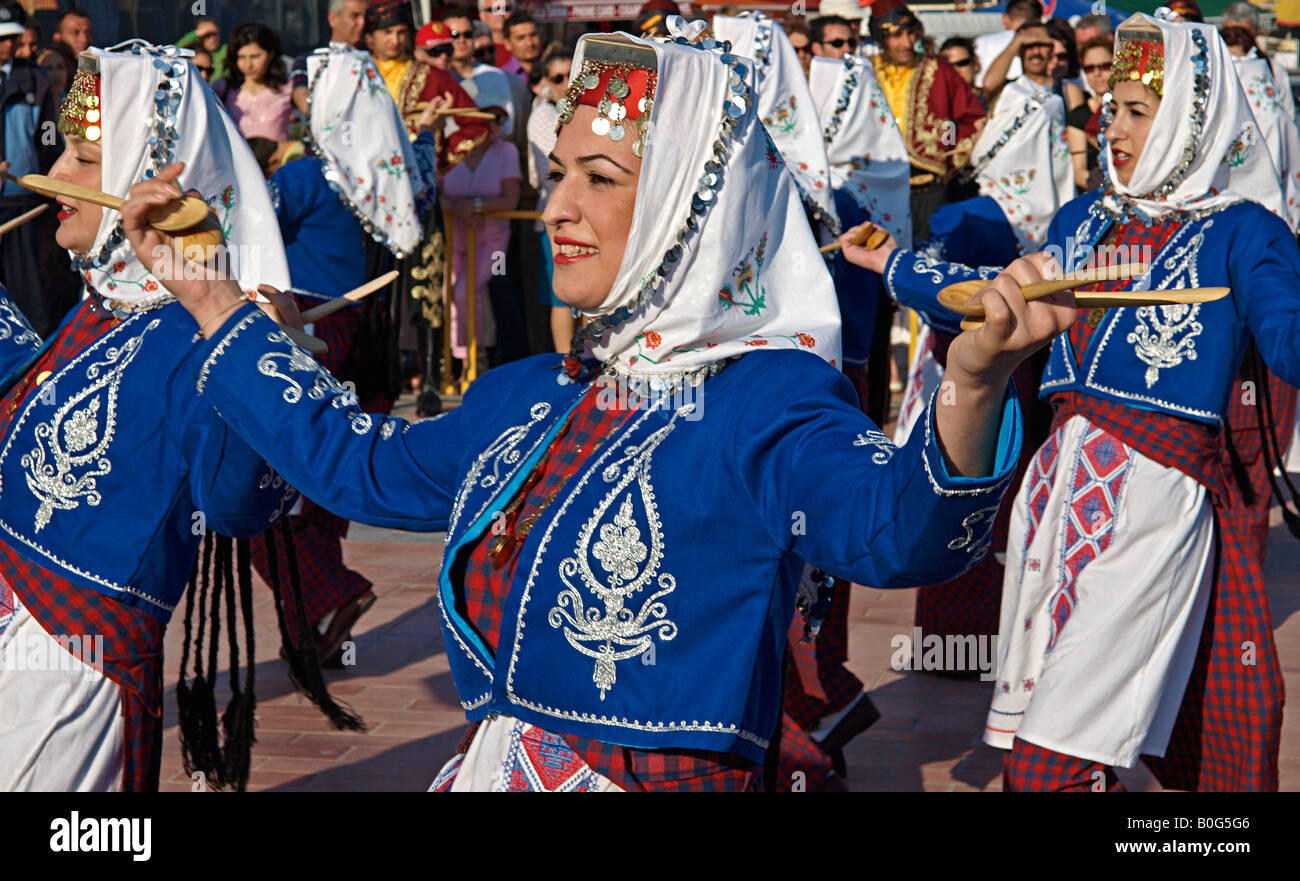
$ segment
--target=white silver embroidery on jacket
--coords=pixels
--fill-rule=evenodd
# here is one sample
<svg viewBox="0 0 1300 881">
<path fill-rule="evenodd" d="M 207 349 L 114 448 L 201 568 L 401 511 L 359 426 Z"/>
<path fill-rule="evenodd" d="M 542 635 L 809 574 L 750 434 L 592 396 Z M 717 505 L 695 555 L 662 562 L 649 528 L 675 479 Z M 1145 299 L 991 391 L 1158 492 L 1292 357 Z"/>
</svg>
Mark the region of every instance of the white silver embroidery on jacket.
<svg viewBox="0 0 1300 881">
<path fill-rule="evenodd" d="M 268 522 L 274 524 L 285 512 L 291 508 L 298 494 L 295 488 L 288 484 L 282 476 L 274 469 L 267 465 L 267 474 L 261 478 L 258 484 L 258 489 L 283 490 L 277 509 L 270 514 Z"/>
<path fill-rule="evenodd" d="M 593 679 L 602 700 L 616 682 L 616 663 L 652 651 L 654 638 L 667 642 L 677 636 L 677 624 L 667 618 L 668 608 L 660 599 L 675 590 L 675 577 L 658 571 L 665 548 L 650 472 L 654 450 L 674 428 L 677 418 L 694 408 L 692 404 L 678 410 L 668 424 L 603 469 L 602 480 L 614 484 L 579 532 L 576 555 L 562 560 L 558 569 L 566 588 L 557 597 L 557 605 L 547 613 L 550 626 L 562 629 L 571 647 L 595 660 Z M 634 610 L 629 601 L 652 581 L 656 589 Z M 584 606 L 582 587 L 594 594 L 600 605 Z M 644 542 L 636 517 L 638 506 L 648 533 Z M 592 570 L 590 560 L 594 558 L 605 572 L 603 578 Z M 605 518 L 616 501 L 619 507 L 611 520 Z"/>
<path fill-rule="evenodd" d="M 947 546 L 949 550 L 964 550 L 973 557 L 974 562 L 980 561 L 986 554 L 991 543 L 992 526 L 1001 505 L 995 505 L 974 511 L 962 520 L 961 527 L 966 534 L 948 542 Z M 982 535 L 980 541 L 975 541 L 975 527 L 978 523 L 982 526 L 981 531 Z"/>
<path fill-rule="evenodd" d="M 118 396 L 122 374 L 139 352 L 145 335 L 160 325 L 160 319 L 153 319 L 140 334 L 126 341 L 122 346 L 105 349 L 103 361 L 93 362 L 86 370 L 86 378 L 92 382 L 60 405 L 48 422 L 38 424 L 33 431 L 38 444 L 20 459 L 28 488 L 40 502 L 35 517 L 34 530 L 38 533 L 49 524 L 54 510 L 74 510 L 84 500 L 89 506 L 98 506 L 102 498 L 97 486 L 97 478 L 112 471 L 112 463 L 107 454 L 116 429 Z"/>
<path fill-rule="evenodd" d="M 14 343 L 18 345 L 26 345 L 40 342 L 40 338 L 7 298 L 0 298 L 0 341 L 12 338 Z"/>
<path fill-rule="evenodd" d="M 489 488 L 501 483 L 500 464 L 516 465 L 524 455 L 516 447 L 527 436 L 534 426 L 551 413 L 551 404 L 547 402 L 537 402 L 530 407 L 528 423 L 508 427 L 476 457 L 461 485 L 454 501 L 448 525 L 447 535 L 449 541 L 456 529 L 465 500 L 476 484 L 484 488 Z M 479 478 L 490 459 L 493 463 L 493 474 L 483 476 L 480 484 Z M 531 454 L 541 440 L 540 436 L 527 453 Z M 513 474 L 512 470 L 505 478 L 506 483 Z"/>
<path fill-rule="evenodd" d="M 1136 357 L 1148 366 L 1143 376 L 1148 390 L 1157 382 L 1161 369 L 1169 369 L 1197 358 L 1195 339 L 1204 329 L 1199 320 L 1200 304 L 1143 306 L 1134 310 L 1136 324 L 1126 337 L 1127 342 L 1134 344 Z M 1205 239 L 1205 233 L 1214 223 L 1209 219 L 1187 242 L 1174 249 L 1170 256 L 1160 261 L 1160 267 L 1168 273 L 1156 288 L 1161 290 L 1186 287 L 1198 287 L 1197 257 Z"/>
<path fill-rule="evenodd" d="M 857 438 L 853 441 L 853 445 L 862 447 L 869 446 L 876 447 L 877 451 L 872 454 L 872 460 L 875 464 L 883 465 L 889 462 L 898 449 L 887 435 L 877 430 L 874 430 L 858 434 Z"/>
<path fill-rule="evenodd" d="M 312 357 L 290 341 L 283 333 L 276 331 L 268 334 L 267 341 L 288 344 L 287 351 L 268 352 L 257 360 L 257 371 L 265 376 L 283 379 L 288 384 L 281 396 L 287 403 L 295 404 L 301 400 L 304 386 L 285 373 L 281 373 L 276 359 L 283 359 L 287 370 L 313 374 L 311 387 L 306 393 L 311 400 L 323 400 L 330 396 L 332 408 L 343 410 L 353 432 L 363 436 L 373 425 L 373 417 L 360 410 L 358 399 L 351 388 L 343 385 L 331 374 L 319 365 Z"/>
</svg>

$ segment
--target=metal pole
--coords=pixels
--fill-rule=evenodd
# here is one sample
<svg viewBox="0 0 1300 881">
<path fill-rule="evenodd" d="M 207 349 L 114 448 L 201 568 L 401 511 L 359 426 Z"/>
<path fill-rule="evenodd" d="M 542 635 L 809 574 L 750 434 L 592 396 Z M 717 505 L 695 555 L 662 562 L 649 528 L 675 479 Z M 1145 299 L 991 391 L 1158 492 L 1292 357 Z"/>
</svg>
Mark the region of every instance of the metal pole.
<svg viewBox="0 0 1300 881">
<path fill-rule="evenodd" d="M 443 312 L 443 359 L 441 373 L 441 390 L 444 395 L 454 394 L 456 390 L 452 383 L 451 371 L 452 353 L 452 327 L 451 320 L 453 304 L 452 270 L 454 261 L 453 254 L 453 216 L 449 213 L 444 213 L 444 253 Z"/>
</svg>

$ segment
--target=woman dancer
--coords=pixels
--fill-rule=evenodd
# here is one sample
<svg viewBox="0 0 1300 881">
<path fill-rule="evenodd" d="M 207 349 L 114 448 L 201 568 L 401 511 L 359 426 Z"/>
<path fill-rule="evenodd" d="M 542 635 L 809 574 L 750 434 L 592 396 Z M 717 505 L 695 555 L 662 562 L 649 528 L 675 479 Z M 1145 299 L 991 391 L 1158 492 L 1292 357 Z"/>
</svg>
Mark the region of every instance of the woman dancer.
<svg viewBox="0 0 1300 881">
<path fill-rule="evenodd" d="M 1072 321 L 1074 310 L 1060 301 L 1024 303 L 1017 286 L 1053 268 L 1039 257 L 1019 262 L 981 295 L 992 322 L 953 343 L 948 377 L 961 389 L 952 405 L 933 408 L 911 444 L 896 449 L 857 408 L 852 388 L 838 371 L 838 322 L 831 279 L 821 264 L 800 200 L 754 113 L 750 64 L 709 39 L 691 44 L 676 19 L 677 41 L 653 44 L 621 35 L 582 37 L 550 169 L 557 182 L 544 216 L 556 248 L 556 293 L 591 317 L 567 356 L 542 355 L 488 372 L 473 385 L 460 409 L 417 423 L 366 414 L 227 282 L 170 282 L 202 327 L 197 388 L 237 430 L 278 459 L 307 494 L 345 517 L 417 530 L 449 530 L 438 592 L 454 679 L 472 728 L 465 748 L 438 777 L 439 788 L 721 789 L 755 787 L 776 726 L 782 653 L 804 560 L 864 583 L 891 586 L 950 577 L 984 553 L 992 513 L 1017 455 L 1018 409 L 1006 397 L 1005 380 L 1018 361 Z M 175 192 L 169 171 L 134 188 L 125 209 L 133 245 L 143 253 L 164 244 L 142 221 L 148 210 Z"/>
<path fill-rule="evenodd" d="M 1119 29 L 1103 134 L 1103 188 L 1064 205 L 1048 229 L 1046 245 L 1073 266 L 1109 254 L 1150 263 L 1150 273 L 1103 288 L 1158 289 L 1228 286 L 1232 296 L 1205 304 L 1081 310 L 1068 335 L 1056 339 L 1039 392 L 1056 406 L 1053 434 L 1037 453 L 1013 508 L 1000 623 L 1000 675 L 987 722 L 985 741 L 1007 750 L 1005 789 L 1118 789 L 1113 767 L 1131 767 L 1142 754 L 1166 786 L 1185 789 L 1275 789 L 1283 690 L 1261 573 L 1240 517 L 1226 516 L 1232 477 L 1222 469 L 1222 419 L 1250 333 L 1271 370 L 1293 384 L 1300 380 L 1300 252 L 1282 214 L 1281 186 L 1222 42 L 1206 25 L 1159 21 L 1137 14 Z M 885 261 L 886 284 L 917 297 L 974 272 L 898 250 Z"/>
<path fill-rule="evenodd" d="M 37 656 L 50 660 L 39 669 L 0 668 L 0 790 L 148 789 L 157 787 L 160 760 L 163 630 L 186 586 L 204 527 L 234 536 L 255 535 L 277 520 L 293 501 L 293 494 L 193 391 L 190 377 L 199 355 L 189 343 L 198 328 L 152 272 L 158 254 L 138 258 L 126 240 L 118 213 L 60 196 L 58 242 L 73 254 L 88 295 L 44 344 L 5 297 L 0 299 L 0 373 L 5 374 L 0 408 L 0 655 L 6 658 Z M 58 120 L 67 145 L 51 176 L 108 193 L 120 193 L 172 162 L 184 162 L 183 182 L 211 194 L 240 286 L 289 281 L 281 242 L 264 184 L 252 154 L 196 70 L 175 48 L 132 45 L 119 51 L 86 51 Z"/>
</svg>

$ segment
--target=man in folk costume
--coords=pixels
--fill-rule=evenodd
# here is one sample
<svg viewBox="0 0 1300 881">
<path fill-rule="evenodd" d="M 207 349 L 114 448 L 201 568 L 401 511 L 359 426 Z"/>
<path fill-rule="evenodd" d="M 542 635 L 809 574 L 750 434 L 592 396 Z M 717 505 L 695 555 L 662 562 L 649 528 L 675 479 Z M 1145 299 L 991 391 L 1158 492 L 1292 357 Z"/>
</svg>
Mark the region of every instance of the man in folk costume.
<svg viewBox="0 0 1300 881">
<path fill-rule="evenodd" d="M 443 271 L 445 260 L 441 213 L 435 210 L 425 217 L 420 245 L 412 255 L 395 263 L 387 249 L 374 242 L 368 244 L 368 271 L 372 277 L 396 267 L 401 274 L 390 302 L 393 338 L 392 357 L 397 360 L 399 352 L 415 358 L 422 383 L 416 413 L 428 416 L 441 410 L 438 388 L 441 348 Z M 419 136 L 418 119 L 431 102 L 445 108 L 476 108 L 475 102 L 450 73 L 412 58 L 411 39 L 414 28 L 410 4 L 404 0 L 372 0 L 366 12 L 366 37 L 378 71 L 405 124 L 410 141 Z M 436 131 L 439 176 L 461 161 L 486 137 L 487 129 L 481 120 L 451 115 Z M 404 370 L 396 366 L 388 392 L 394 400 L 399 392 Z"/>
<path fill-rule="evenodd" d="M 204 528 L 242 537 L 266 530 L 292 504 L 294 492 L 194 394 L 193 376 L 203 359 L 190 343 L 199 328 L 125 241 L 119 213 L 60 195 L 58 242 L 71 252 L 88 294 L 44 344 L 5 295 L 0 297 L 0 373 L 6 376 L 0 398 L 0 568 L 0 759 L 0 790 L 156 790 L 162 741 L 162 651 L 164 630 L 187 585 Z M 288 284 L 289 274 L 262 175 L 246 143 L 198 72 L 179 49 L 135 44 L 116 51 L 84 52 L 57 124 L 68 146 L 50 176 L 115 195 L 174 161 L 186 163 L 178 185 L 208 192 L 229 246 L 229 269 L 243 288 Z M 227 743 L 242 742 L 243 758 L 227 752 L 233 778 L 246 777 L 254 702 L 235 665 L 231 679 L 238 709 L 227 716 Z M 47 660 L 37 670 L 9 663 L 30 653 Z M 219 733 L 208 727 L 214 749 Z"/>
<path fill-rule="evenodd" d="M 944 205 L 931 218 L 931 238 L 917 248 L 930 259 L 974 266 L 1003 267 L 1042 246 L 1050 220 L 1075 195 L 1066 135 L 1063 99 L 1024 76 L 1005 85 L 993 114 L 976 143 L 971 159 L 981 196 Z M 924 589 L 917 593 L 915 625 L 928 635 L 997 635 L 1011 506 L 1002 506 L 994 523 L 992 552 L 971 570 L 949 583 Z M 929 398 L 940 385 L 950 343 L 960 332 L 960 317 L 945 309 L 934 310 L 932 301 L 911 299 L 905 296 L 900 304 L 917 309 L 923 320 L 895 433 L 895 442 L 905 442 Z M 1025 419 L 1026 441 L 1014 481 L 1018 486 L 1037 447 L 1048 437 L 1052 411 L 1036 397 L 1047 352 L 1023 361 L 1013 378 Z"/>
<path fill-rule="evenodd" d="M 460 408 L 419 423 L 369 415 L 331 395 L 285 399 L 285 382 L 336 384 L 291 345 L 268 338 L 270 319 L 246 307 L 228 282 L 176 287 L 206 331 L 198 349 L 208 367 L 197 387 L 236 429 L 293 471 L 286 478 L 343 515 L 449 535 L 438 592 L 448 660 L 470 727 L 463 748 L 439 773 L 435 789 L 750 789 L 758 783 L 778 725 L 781 662 L 804 560 L 863 582 L 894 586 L 948 576 L 976 559 L 988 540 L 982 511 L 998 504 L 1018 451 L 1018 409 L 1004 385 L 1015 364 L 1074 318 L 1068 295 L 1026 304 L 1018 287 L 1055 271 L 1040 255 L 1025 258 L 981 294 L 988 308 L 1010 310 L 953 344 L 950 377 L 961 389 L 952 405 L 938 407 L 907 448 L 895 448 L 860 411 L 838 367 L 838 309 L 800 200 L 755 113 L 751 63 L 708 38 L 693 44 L 676 19 L 671 44 L 589 34 L 579 40 L 551 167 L 557 183 L 544 218 L 558 245 L 555 291 L 590 317 L 566 356 L 540 355 L 490 370 L 472 386 Z M 134 187 L 125 209 L 133 245 L 145 254 L 164 244 L 144 223 L 163 188 L 148 180 Z M 719 305 L 739 282 L 764 286 L 766 304 L 748 314 Z M 810 529 L 790 529 L 795 511 L 805 513 Z M 255 368 L 269 359 L 282 366 L 274 377 Z M 707 412 L 694 397 L 707 386 Z"/>
<path fill-rule="evenodd" d="M 794 770 L 804 771 L 803 783 L 809 791 L 837 785 L 829 782 L 832 774 L 843 777 L 846 773 L 842 747 L 880 717 L 864 690 L 862 681 L 847 669 L 849 583 L 808 566 L 801 579 L 801 589 L 807 591 L 809 614 L 819 601 L 825 606 L 816 638 L 806 634 L 804 617 L 794 618 L 788 640 L 778 785 L 789 788 Z M 778 24 L 759 13 L 736 16 L 715 15 L 711 28 L 716 40 L 731 43 L 733 53 L 755 60 L 758 115 L 790 173 L 804 204 L 810 225 L 821 242 L 839 237 L 840 224 L 821 124 L 809 85 L 789 38 Z M 846 284 L 837 259 L 833 272 L 842 321 L 842 369 L 859 390 L 861 407 L 867 412 L 865 364 L 878 302 L 869 289 L 857 284 Z M 733 308 L 747 308 L 742 301 Z"/>
<path fill-rule="evenodd" d="M 400 261 L 419 246 L 422 216 L 433 208 L 436 157 L 434 137 L 427 129 L 412 143 L 368 53 L 337 43 L 307 56 L 304 62 L 309 84 L 308 157 L 282 166 L 272 177 L 269 186 L 284 243 L 292 285 L 300 308 L 305 310 L 362 285 L 367 279 L 366 244 L 374 240 Z M 368 579 L 344 565 L 341 544 L 349 522 L 302 498 L 287 518 L 300 565 L 306 615 L 318 657 L 336 667 L 343 646 L 357 620 L 376 601 Z M 381 356 L 387 348 L 384 296 L 381 291 L 318 322 L 308 330 L 330 346 L 317 360 L 334 375 L 355 382 L 357 396 L 366 408 L 386 414 L 394 402 L 387 396 L 388 366 Z M 268 584 L 290 585 L 288 560 L 281 555 L 278 579 L 271 579 L 264 538 L 252 540 L 252 563 Z M 282 594 L 292 642 L 301 642 L 292 592 Z M 421 121 L 432 124 L 433 116 L 427 109 Z"/>
<path fill-rule="evenodd" d="M 901 131 L 916 182 L 912 189 L 911 212 L 913 237 L 918 240 L 929 238 L 929 217 L 944 201 L 944 187 L 952 176 L 966 165 L 985 111 L 972 89 L 952 66 L 941 58 L 921 54 L 919 48 L 923 27 L 918 17 L 900 0 L 878 0 L 871 6 L 870 33 L 882 52 L 874 58 L 875 73 Z"/>
<path fill-rule="evenodd" d="M 1046 231 L 1046 247 L 1065 256 L 1068 269 L 1099 254 L 1141 258 L 1152 268 L 1140 279 L 1099 284 L 1101 291 L 1228 286 L 1232 296 L 1200 304 L 1081 309 L 1071 330 L 1054 342 L 1039 392 L 1055 405 L 1054 433 L 1036 454 L 1013 507 L 1000 620 L 999 675 L 984 735 L 987 743 L 1008 750 L 1003 785 L 1008 790 L 1118 788 L 1114 766 L 1131 767 L 1141 755 L 1167 788 L 1229 790 L 1276 789 L 1283 691 L 1261 568 L 1241 519 L 1230 515 L 1232 475 L 1223 469 L 1223 418 L 1249 333 L 1270 369 L 1293 384 L 1300 380 L 1300 252 L 1283 214 L 1280 185 L 1222 40 L 1207 25 L 1158 21 L 1138 14 L 1120 27 L 1103 132 L 1103 187 L 1063 206 Z M 900 250 L 886 261 L 887 284 L 921 298 L 977 272 Z"/>
</svg>

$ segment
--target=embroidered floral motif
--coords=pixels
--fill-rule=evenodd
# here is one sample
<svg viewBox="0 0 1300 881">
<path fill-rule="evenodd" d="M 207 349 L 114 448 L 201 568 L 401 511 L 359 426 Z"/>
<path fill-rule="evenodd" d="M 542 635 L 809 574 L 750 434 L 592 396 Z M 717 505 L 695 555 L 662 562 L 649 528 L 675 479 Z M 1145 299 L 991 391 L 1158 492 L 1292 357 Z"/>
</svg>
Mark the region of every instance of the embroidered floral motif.
<svg viewBox="0 0 1300 881">
<path fill-rule="evenodd" d="M 27 486 L 40 503 L 35 516 L 34 530 L 38 533 L 50 523 L 54 510 L 74 510 L 83 498 L 89 506 L 98 506 L 101 500 L 96 479 L 112 471 L 112 463 L 106 453 L 115 434 L 119 388 L 122 374 L 140 351 L 145 335 L 160 325 L 160 319 L 153 319 L 140 334 L 120 346 L 106 349 L 103 361 L 93 362 L 86 370 L 86 378 L 92 382 L 60 405 L 50 420 L 37 425 L 34 432 L 38 445 L 21 458 Z"/>
<path fill-rule="evenodd" d="M 1176 367 L 1185 361 L 1196 360 L 1195 338 L 1203 332 L 1203 326 L 1198 319 L 1201 305 L 1176 304 L 1160 306 L 1142 306 L 1133 310 L 1136 326 L 1126 335 L 1126 341 L 1135 345 L 1136 357 L 1148 366 L 1143 378 L 1150 389 L 1160 377 L 1160 370 Z M 1158 265 L 1170 273 L 1156 287 L 1161 290 L 1184 287 L 1193 288 L 1198 286 L 1197 258 L 1207 231 L 1215 221 L 1209 220 L 1184 244 L 1174 249 L 1170 257 L 1160 260 Z M 1135 284 L 1140 284 L 1145 280 L 1139 279 Z"/>
<path fill-rule="evenodd" d="M 887 435 L 877 430 L 873 430 L 858 435 L 852 445 L 861 447 L 872 446 L 877 449 L 872 455 L 872 460 L 875 464 L 882 465 L 887 464 L 898 450 Z"/>
<path fill-rule="evenodd" d="M 217 209 L 217 215 L 224 237 L 229 238 L 231 233 L 230 222 L 230 216 L 235 200 L 235 189 L 233 185 L 228 185 L 218 194 L 208 198 L 209 206 Z"/>
<path fill-rule="evenodd" d="M 797 126 L 796 99 L 792 94 L 787 103 L 778 104 L 776 109 L 771 118 L 762 118 L 763 124 L 776 133 L 783 134 L 791 132 Z"/>
<path fill-rule="evenodd" d="M 400 178 L 405 174 L 407 170 L 402 161 L 402 157 L 400 152 L 395 152 L 392 156 L 387 159 L 382 159 L 377 160 L 377 168 L 391 176 Z"/>
<path fill-rule="evenodd" d="M 668 607 L 660 599 L 675 590 L 675 577 L 658 571 L 664 551 L 662 530 L 650 476 L 653 452 L 674 427 L 678 416 L 692 409 L 688 406 L 678 409 L 670 422 L 638 446 L 628 449 L 625 456 L 603 468 L 602 479 L 614 485 L 581 529 L 575 555 L 562 560 L 558 569 L 566 587 L 557 597 L 557 604 L 547 614 L 553 628 L 561 628 L 571 647 L 594 660 L 593 680 L 602 701 L 616 683 L 617 663 L 651 651 L 655 637 L 668 642 L 677 636 L 677 624 L 667 617 Z M 651 583 L 656 589 L 634 609 L 630 600 Z M 584 592 L 594 594 L 599 605 L 584 606 Z M 593 571 L 589 558 L 594 558 L 604 571 L 604 578 Z M 622 498 L 612 520 L 604 520 L 612 505 Z M 638 509 L 646 529 L 645 540 L 637 519 Z"/>
<path fill-rule="evenodd" d="M 1261 74 L 1254 74 L 1244 84 L 1254 109 L 1259 110 L 1267 110 L 1272 113 L 1277 113 L 1281 111 L 1281 102 L 1272 80 Z"/>
<path fill-rule="evenodd" d="M 1017 169 L 1000 178 L 1001 183 L 1018 195 L 1023 195 L 1027 194 L 1036 175 L 1036 169 L 1030 168 L 1028 169 Z"/>
<path fill-rule="evenodd" d="M 724 311 L 739 306 L 745 316 L 759 315 L 766 307 L 766 290 L 758 279 L 764 262 L 767 233 L 764 232 L 757 246 L 750 249 L 733 271 L 734 281 L 723 285 L 718 296 Z"/>
</svg>

